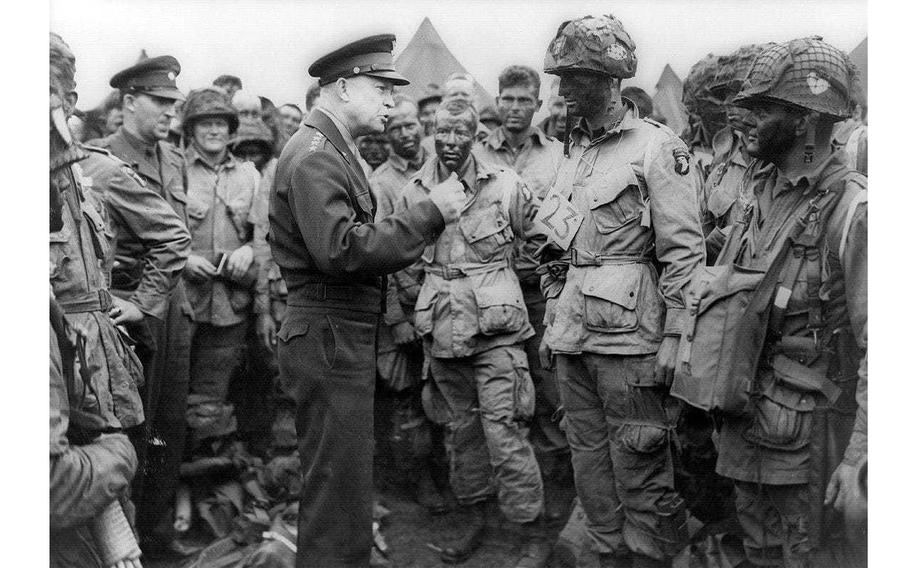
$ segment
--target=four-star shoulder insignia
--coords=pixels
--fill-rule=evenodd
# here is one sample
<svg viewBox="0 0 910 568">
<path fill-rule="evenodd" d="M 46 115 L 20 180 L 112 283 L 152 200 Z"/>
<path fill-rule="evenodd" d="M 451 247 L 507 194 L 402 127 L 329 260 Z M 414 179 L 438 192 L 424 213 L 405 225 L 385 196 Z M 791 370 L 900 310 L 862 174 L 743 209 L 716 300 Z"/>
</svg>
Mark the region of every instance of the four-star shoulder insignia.
<svg viewBox="0 0 910 568">
<path fill-rule="evenodd" d="M 316 151 L 317 147 L 325 140 L 325 135 L 317 131 L 314 135 L 312 139 L 309 147 L 309 151 L 312 152 Z"/>
</svg>

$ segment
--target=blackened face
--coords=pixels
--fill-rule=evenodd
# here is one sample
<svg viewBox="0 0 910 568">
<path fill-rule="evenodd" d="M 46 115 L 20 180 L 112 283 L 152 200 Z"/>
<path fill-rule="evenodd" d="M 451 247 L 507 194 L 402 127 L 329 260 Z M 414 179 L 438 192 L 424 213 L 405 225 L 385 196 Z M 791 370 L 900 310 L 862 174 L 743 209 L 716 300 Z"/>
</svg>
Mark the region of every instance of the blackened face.
<svg viewBox="0 0 910 568">
<path fill-rule="evenodd" d="M 751 156 L 768 161 L 775 162 L 787 154 L 794 146 L 797 137 L 796 126 L 799 116 L 791 110 L 778 104 L 768 103 L 754 107 L 748 120 L 747 127 L 746 150 Z"/>
<path fill-rule="evenodd" d="M 237 144 L 232 150 L 232 154 L 241 161 L 247 161 L 252 162 L 256 167 L 260 172 L 270 159 L 270 154 L 267 148 L 255 142 L 250 141 Z"/>
<path fill-rule="evenodd" d="M 471 115 L 467 112 L 454 116 L 445 110 L 441 110 L 436 114 L 435 131 L 435 145 L 437 156 L 450 172 L 457 172 L 469 157 L 476 128 L 471 121 Z"/>
<path fill-rule="evenodd" d="M 389 157 L 383 139 L 376 136 L 363 136 L 357 140 L 358 150 L 365 161 L 374 169 L 383 163 Z"/>
<path fill-rule="evenodd" d="M 386 133 L 394 153 L 399 156 L 409 160 L 415 158 L 419 152 L 422 127 L 418 119 L 416 106 L 408 102 L 404 102 L 390 111 Z"/>
<path fill-rule="evenodd" d="M 606 110 L 611 102 L 613 84 L 613 78 L 597 74 L 584 72 L 566 72 L 561 75 L 559 94 L 564 97 L 568 114 L 590 119 L 595 117 Z"/>
</svg>

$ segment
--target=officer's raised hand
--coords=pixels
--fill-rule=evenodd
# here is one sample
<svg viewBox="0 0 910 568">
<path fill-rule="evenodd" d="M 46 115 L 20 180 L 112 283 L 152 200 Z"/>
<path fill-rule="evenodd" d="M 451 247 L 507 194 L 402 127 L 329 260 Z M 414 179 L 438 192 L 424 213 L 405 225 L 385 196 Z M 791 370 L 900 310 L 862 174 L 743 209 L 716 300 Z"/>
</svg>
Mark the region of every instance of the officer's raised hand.
<svg viewBox="0 0 910 568">
<path fill-rule="evenodd" d="M 431 188 L 429 195 L 429 199 L 435 204 L 440 211 L 447 224 L 459 218 L 461 211 L 464 207 L 467 201 L 467 197 L 462 184 L 459 180 L 457 174 L 453 172 L 445 181 Z"/>
</svg>

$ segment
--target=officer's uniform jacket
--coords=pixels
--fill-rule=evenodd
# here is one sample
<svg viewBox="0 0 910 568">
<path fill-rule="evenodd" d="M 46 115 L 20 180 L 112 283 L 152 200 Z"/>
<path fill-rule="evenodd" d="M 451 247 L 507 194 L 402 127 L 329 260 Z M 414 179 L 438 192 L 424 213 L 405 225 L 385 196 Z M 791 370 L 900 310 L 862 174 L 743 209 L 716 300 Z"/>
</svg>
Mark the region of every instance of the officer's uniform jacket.
<svg viewBox="0 0 910 568">
<path fill-rule="evenodd" d="M 289 305 L 316 305 L 379 313 L 382 305 L 381 277 L 412 264 L 424 247 L 444 226 L 442 215 L 431 201 L 424 199 L 377 222 L 373 222 L 376 204 L 365 176 L 350 145 L 325 111 L 317 107 L 306 118 L 300 130 L 289 140 L 280 157 L 269 204 L 270 242 L 272 254 L 287 284 Z M 281 333 L 294 333 L 283 325 Z"/>
<path fill-rule="evenodd" d="M 541 201 L 554 183 L 559 166 L 563 159 L 563 145 L 549 137 L 536 127 L 531 127 L 530 135 L 520 148 L 514 149 L 509 146 L 504 135 L 504 127 L 498 127 L 474 149 L 480 159 L 490 164 L 497 164 L 514 170 Z M 539 265 L 535 250 L 526 243 L 516 249 L 514 267 L 523 283 L 537 287 L 537 278 L 534 272 Z"/>
<path fill-rule="evenodd" d="M 744 206 L 751 202 L 751 196 L 745 192 L 744 177 L 752 160 L 743 156 L 744 148 L 743 140 L 728 126 L 717 133 L 713 140 L 714 158 L 712 167 L 705 184 L 707 217 L 704 221 L 707 246 L 711 255 L 716 256 L 723 244 L 730 227 L 742 213 Z"/>
<path fill-rule="evenodd" d="M 540 202 L 514 171 L 485 163 L 472 153 L 461 176 L 467 186 L 468 201 L 458 221 L 447 226 L 435 243 L 427 247 L 422 257 L 425 278 L 415 307 L 415 328 L 420 336 L 427 336 L 431 356 L 442 358 L 464 357 L 502 345 L 516 344 L 534 335 L 523 299 L 518 279 L 511 264 L 516 239 L 541 238 L 532 223 Z M 449 174 L 444 173 L 436 156 L 426 162 L 421 170 L 404 189 L 398 208 L 406 208 L 429 192 L 429 188 L 443 181 Z"/>
<path fill-rule="evenodd" d="M 62 229 L 49 233 L 50 284 L 54 295 L 66 315 L 66 319 L 72 327 L 84 330 L 86 339 L 86 362 L 93 381 L 94 392 L 88 392 L 86 407 L 103 418 L 110 426 L 127 428 L 141 424 L 144 420 L 142 401 L 138 392 L 138 385 L 142 378 L 142 369 L 137 357 L 113 324 L 108 312 L 112 304 L 102 266 L 102 260 L 108 256 L 110 231 L 103 219 L 103 212 L 97 208 L 102 204 L 87 199 L 82 186 L 82 169 L 78 162 L 87 156 L 80 148 L 70 148 L 71 158 L 50 171 L 51 183 L 57 188 L 63 201 L 62 214 Z"/>
<path fill-rule="evenodd" d="M 819 336 L 824 348 L 821 355 L 800 359 L 799 363 L 829 376 L 841 385 L 843 392 L 836 401 L 827 401 L 822 397 L 789 389 L 767 390 L 776 373 L 762 359 L 757 378 L 762 394 L 759 404 L 765 411 L 759 419 L 726 417 L 720 433 L 717 472 L 725 476 L 742 481 L 776 484 L 797 484 L 810 482 L 810 448 L 821 444 L 812 438 L 812 411 L 821 403 L 840 409 L 834 412 L 849 421 L 857 405 L 851 436 L 849 423 L 840 446 L 850 437 L 843 460 L 856 466 L 866 454 L 867 314 L 867 208 L 864 191 L 857 191 L 854 199 L 841 199 L 827 223 L 821 248 L 821 285 L 819 293 L 825 329 Z M 769 250 L 776 249 L 789 234 L 805 205 L 832 170 L 845 167 L 848 157 L 840 150 L 816 167 L 811 174 L 790 181 L 776 168 L 766 164 L 752 173 L 747 181 L 755 204 L 741 239 L 728 242 L 722 256 L 745 268 L 767 270 L 772 260 Z M 780 328 L 783 337 L 804 339 L 812 346 L 814 339 L 807 326 L 809 313 L 809 271 L 805 262 L 798 272 Z M 844 353 L 832 337 L 840 334 L 852 335 L 859 353 Z M 836 370 L 856 354 L 858 369 L 855 403 L 849 383 L 855 380 L 851 368 Z M 865 190 L 865 177 L 855 174 L 862 182 L 862 187 L 852 180 L 847 182 Z M 824 451 L 817 447 L 811 451 Z"/>
<path fill-rule="evenodd" d="M 228 255 L 245 244 L 252 246 L 253 228 L 248 218 L 260 177 L 253 163 L 239 161 L 228 152 L 223 163 L 212 165 L 192 146 L 186 151 L 187 193 L 186 211 L 192 240 L 192 254 L 203 257 L 217 267 L 219 254 Z M 194 309 L 196 321 L 217 326 L 235 325 L 244 321 L 258 275 L 258 263 L 254 263 L 248 271 L 248 276 L 238 283 L 221 276 L 199 282 L 186 278 L 187 297 Z"/>
<path fill-rule="evenodd" d="M 649 119 L 640 119 L 633 103 L 626 103 L 629 107 L 620 123 L 593 140 L 584 120 L 571 132 L 570 158 L 562 163 L 555 186 L 580 212 L 583 219 L 567 254 L 570 265 L 560 294 L 558 281 L 542 279 L 544 296 L 558 301 L 548 301 L 546 341 L 555 353 L 644 354 L 656 352 L 664 335 L 678 335 L 684 310 L 684 291 L 694 269 L 704 261 L 704 246 L 696 201 L 696 178 L 690 167 L 685 145 L 670 129 Z"/>
<path fill-rule="evenodd" d="M 392 152 L 387 160 L 375 170 L 369 179 L 372 189 L 377 201 L 377 220 L 392 214 L 404 188 L 408 182 L 420 169 L 426 161 L 428 154 L 423 148 L 419 148 L 417 156 L 412 160 L 406 160 Z M 386 298 L 386 310 L 383 321 L 388 325 L 392 325 L 413 319 L 413 310 L 423 279 L 422 265 L 418 262 L 389 276 L 389 283 Z M 386 340 L 391 339 L 381 332 L 380 337 L 380 351 L 393 347 Z"/>
<path fill-rule="evenodd" d="M 106 150 L 87 146 L 88 157 L 80 163 L 83 173 L 83 182 L 87 195 L 101 200 L 110 234 L 110 253 L 104 262 L 107 278 L 111 279 L 113 271 L 117 276 L 117 281 L 110 281 L 111 289 L 127 291 L 125 297 L 147 315 L 163 319 L 166 312 L 168 295 L 178 279 L 189 253 L 190 235 L 184 223 L 158 193 L 147 187 L 144 181 L 130 167 Z"/>
<path fill-rule="evenodd" d="M 159 141 L 151 145 L 134 137 L 122 127 L 117 132 L 105 138 L 89 142 L 90 145 L 106 149 L 126 163 L 145 180 L 146 184 L 166 200 L 185 223 L 187 222 L 185 210 L 186 200 L 184 158 L 181 150 L 168 142 Z"/>
</svg>

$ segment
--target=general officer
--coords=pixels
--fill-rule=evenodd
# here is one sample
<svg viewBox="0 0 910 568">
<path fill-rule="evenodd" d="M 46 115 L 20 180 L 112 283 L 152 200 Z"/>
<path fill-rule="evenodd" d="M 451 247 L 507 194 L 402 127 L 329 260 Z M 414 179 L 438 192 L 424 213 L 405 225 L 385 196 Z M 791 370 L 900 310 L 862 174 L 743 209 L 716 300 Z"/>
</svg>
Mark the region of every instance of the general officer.
<svg viewBox="0 0 910 568">
<path fill-rule="evenodd" d="M 695 268 L 703 263 L 704 247 L 696 204 L 696 186 L 685 145 L 670 129 L 652 120 L 639 118 L 637 107 L 627 99 L 620 99 L 621 79 L 633 76 L 636 68 L 635 45 L 619 21 L 611 16 L 589 17 L 563 23 L 547 52 L 543 70 L 560 76 L 560 94 L 565 95 L 568 112 L 581 118 L 569 134 L 569 159 L 563 162 L 538 217 L 556 241 L 564 244 L 566 267 L 564 282 L 544 275 L 541 288 L 548 299 L 544 345 L 556 353 L 556 377 L 566 414 L 567 436 L 571 448 L 576 488 L 603 566 L 617 566 L 627 548 L 634 554 L 634 567 L 669 566 L 669 560 L 684 544 L 685 506 L 674 486 L 670 440 L 676 419 L 668 395 L 684 306 L 682 294 Z M 555 202 L 562 204 L 555 211 L 548 208 Z"/>
<path fill-rule="evenodd" d="M 137 475 L 134 488 L 138 506 L 137 525 L 145 540 L 142 548 L 153 555 L 156 549 L 163 547 L 171 537 L 166 513 L 171 504 L 185 437 L 186 398 L 189 380 L 189 355 L 193 316 L 181 277 L 170 290 L 162 318 L 144 318 L 140 325 L 129 325 L 128 329 L 139 344 L 137 351 L 142 359 L 147 383 L 143 397 L 147 416 L 147 436 L 151 453 L 146 461 L 144 442 L 136 446 L 147 475 Z M 184 159 L 181 150 L 166 141 L 176 101 L 185 99 L 174 82 L 180 71 L 179 61 L 170 56 L 161 56 L 144 60 L 114 75 L 109 82 L 111 86 L 120 90 L 123 96 L 124 123 L 113 135 L 89 143 L 107 150 L 128 164 L 150 188 L 167 201 L 185 226 L 187 224 Z M 144 258 L 136 254 L 120 256 L 112 269 L 111 280 L 114 293 L 125 298 L 131 297 L 141 284 Z"/>
<path fill-rule="evenodd" d="M 308 68 L 322 88 L 319 103 L 281 153 L 270 200 L 270 246 L 288 289 L 288 308 L 279 333 L 278 353 L 280 373 L 296 384 L 298 441 L 304 478 L 300 505 L 297 566 L 367 566 L 372 544 L 371 494 L 373 443 L 373 393 L 376 374 L 376 339 L 386 275 L 412 264 L 449 221 L 456 220 L 467 196 L 455 176 L 434 187 L 427 198 L 374 223 L 376 203 L 359 161 L 354 139 L 365 134 L 382 132 L 393 104 L 392 88 L 409 82 L 394 69 L 391 53 L 395 37 L 387 33 L 358 40 L 319 59 Z"/>
</svg>

